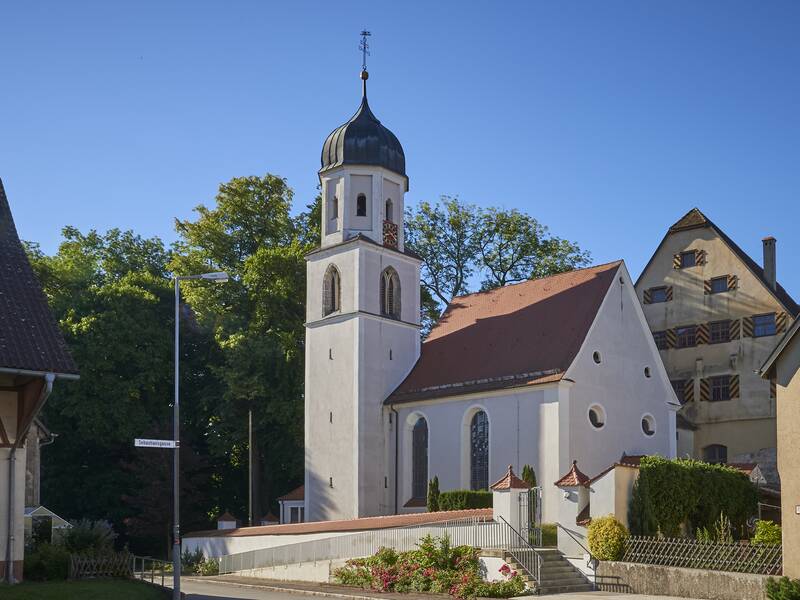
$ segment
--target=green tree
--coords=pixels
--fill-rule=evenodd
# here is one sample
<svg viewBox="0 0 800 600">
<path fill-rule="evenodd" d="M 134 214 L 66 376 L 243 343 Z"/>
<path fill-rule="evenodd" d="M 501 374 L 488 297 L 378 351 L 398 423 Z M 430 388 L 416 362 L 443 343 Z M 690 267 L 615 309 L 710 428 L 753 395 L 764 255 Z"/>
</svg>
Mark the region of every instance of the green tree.
<svg viewBox="0 0 800 600">
<path fill-rule="evenodd" d="M 469 281 L 475 270 L 479 250 L 478 237 L 480 222 L 477 207 L 462 204 L 456 197 L 442 196 L 439 202 L 432 205 L 427 202 L 421 202 L 415 210 L 407 209 L 405 220 L 405 243 L 421 257 L 423 262 L 421 277 L 422 285 L 439 301 L 447 305 L 453 297 L 467 293 Z"/>
<path fill-rule="evenodd" d="M 589 261 L 588 253 L 581 251 L 576 244 L 554 237 L 548 237 L 547 228 L 538 223 L 536 219 L 515 209 L 508 211 L 492 207 L 482 212 L 478 231 L 479 259 L 479 267 L 485 276 L 481 286 L 483 290 L 491 289 L 530 279 L 543 277 L 585 266 Z"/>
<path fill-rule="evenodd" d="M 44 408 L 43 417 L 54 432 L 61 434 L 53 445 L 43 451 L 43 493 L 52 509 L 68 518 L 108 519 L 122 534 L 128 534 L 125 524 L 132 510 L 121 497 L 135 494 L 141 483 L 120 467 L 141 458 L 132 440 L 154 429 L 168 429 L 171 418 L 173 297 L 167 270 L 169 253 L 158 238 L 145 239 L 130 232 L 112 230 L 103 235 L 93 231 L 84 234 L 70 227 L 63 229 L 63 240 L 54 256 L 45 256 L 36 245 L 29 245 L 29 257 L 47 295 L 56 318 L 82 373 L 79 381 L 57 386 Z M 213 351 L 202 331 L 192 326 L 186 331 L 183 355 L 186 414 L 199 416 L 192 401 L 214 393 L 215 380 L 207 365 L 213 361 Z M 201 439 L 190 427 L 181 441 L 189 449 Z M 187 525 L 206 521 L 188 510 L 183 513 Z M 133 541 L 134 549 L 140 540 L 122 535 L 120 542 Z M 197 491 L 185 485 L 183 493 L 190 496 Z M 164 512 L 162 518 L 168 522 L 171 512 Z M 155 552 L 152 548 L 138 546 L 142 551 Z M 191 469 L 183 473 L 190 479 Z"/>
<path fill-rule="evenodd" d="M 216 286 L 187 283 L 184 294 L 201 324 L 212 329 L 223 356 L 223 364 L 216 372 L 226 388 L 217 405 L 207 433 L 213 454 L 228 456 L 230 467 L 241 472 L 242 484 L 227 506 L 244 511 L 246 507 L 247 439 L 248 412 L 253 410 L 255 438 L 255 512 L 267 509 L 262 497 L 273 498 L 302 480 L 303 456 L 303 351 L 305 304 L 305 254 L 319 242 L 319 198 L 310 206 L 308 211 L 293 219 L 290 215 L 293 193 L 282 178 L 269 174 L 263 177 L 239 177 L 221 185 L 213 207 L 197 206 L 195 220 L 175 221 L 179 237 L 171 267 L 177 274 L 224 270 L 232 277 L 228 284 Z"/>
</svg>

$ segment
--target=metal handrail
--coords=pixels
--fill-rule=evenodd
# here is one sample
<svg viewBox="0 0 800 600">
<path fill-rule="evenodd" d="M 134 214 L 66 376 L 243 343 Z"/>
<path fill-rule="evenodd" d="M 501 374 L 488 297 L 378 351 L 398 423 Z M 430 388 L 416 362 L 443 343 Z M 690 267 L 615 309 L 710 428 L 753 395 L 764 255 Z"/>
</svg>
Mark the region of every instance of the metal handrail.
<svg viewBox="0 0 800 600">
<path fill-rule="evenodd" d="M 567 534 L 570 538 L 582 548 L 589 557 L 587 564 L 594 574 L 592 584 L 593 588 L 596 588 L 596 571 L 599 561 L 585 545 L 579 540 L 567 529 L 558 522 L 556 522 L 556 526 Z"/>
<path fill-rule="evenodd" d="M 159 585 L 165 587 L 165 580 L 166 568 L 172 564 L 166 561 L 149 557 L 133 556 L 131 558 L 132 562 L 132 566 L 131 570 L 133 578 Z M 150 566 L 148 570 L 146 564 L 149 560 Z M 137 569 L 137 563 L 141 565 L 141 569 Z M 160 583 L 158 582 L 157 577 L 160 577 Z"/>
<path fill-rule="evenodd" d="M 497 516 L 512 534 L 512 540 L 510 540 L 505 549 L 520 563 L 536 582 L 537 586 L 541 584 L 542 557 L 530 543 L 512 526 L 501 516 Z M 514 536 L 518 545 L 513 545 Z"/>
</svg>

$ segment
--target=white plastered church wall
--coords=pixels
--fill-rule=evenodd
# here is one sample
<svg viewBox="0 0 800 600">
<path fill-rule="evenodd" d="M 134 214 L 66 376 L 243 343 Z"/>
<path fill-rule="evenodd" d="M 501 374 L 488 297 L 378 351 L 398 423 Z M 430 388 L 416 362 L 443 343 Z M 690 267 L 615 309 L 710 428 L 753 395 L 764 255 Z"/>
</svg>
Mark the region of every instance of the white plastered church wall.
<svg viewBox="0 0 800 600">
<path fill-rule="evenodd" d="M 668 457 L 676 456 L 675 415 L 677 401 L 643 314 L 628 272 L 623 263 L 619 268 L 577 356 L 565 374 L 565 379 L 575 382 L 569 390 L 570 418 L 569 452 L 558 457 L 561 475 L 569 470 L 572 460 L 577 460 L 580 470 L 590 476 L 598 473 L 619 459 L 622 454 L 657 454 Z M 601 429 L 594 428 L 589 419 L 589 408 L 595 405 L 600 405 L 605 413 L 605 423 Z M 641 421 L 645 415 L 651 415 L 655 423 L 655 432 L 651 437 L 644 434 Z M 599 353 L 600 363 L 595 362 L 594 352 Z M 644 372 L 649 369 L 649 378 Z"/>
<path fill-rule="evenodd" d="M 441 491 L 470 488 L 470 440 L 469 429 L 472 416 L 480 409 L 486 412 L 489 424 L 489 485 L 506 474 L 509 463 L 519 473 L 526 464 L 532 465 L 541 483 L 548 477 L 553 481 L 558 478 L 557 467 L 552 464 L 557 455 L 558 441 L 558 384 L 549 384 L 530 389 L 501 390 L 397 405 L 400 434 L 398 438 L 398 512 L 412 512 L 402 506 L 411 498 L 412 468 L 411 428 L 418 417 L 425 416 L 428 426 L 428 479 L 438 476 Z M 544 502 L 544 520 L 556 520 L 557 513 L 548 510 L 556 505 L 552 499 Z M 550 490 L 547 485 L 544 490 L 546 496 L 554 496 L 558 490 Z M 392 445 L 394 432 L 390 432 Z"/>
</svg>

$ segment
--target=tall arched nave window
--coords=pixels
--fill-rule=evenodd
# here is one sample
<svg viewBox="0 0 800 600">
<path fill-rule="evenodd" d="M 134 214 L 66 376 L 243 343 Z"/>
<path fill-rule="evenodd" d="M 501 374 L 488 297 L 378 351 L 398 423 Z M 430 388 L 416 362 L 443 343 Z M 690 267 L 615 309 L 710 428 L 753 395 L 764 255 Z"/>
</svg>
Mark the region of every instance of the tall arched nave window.
<svg viewBox="0 0 800 600">
<path fill-rule="evenodd" d="M 323 317 L 339 310 L 340 310 L 341 288 L 340 275 L 338 270 L 334 265 L 330 265 L 326 271 L 323 282 Z"/>
<path fill-rule="evenodd" d="M 381 301 L 381 314 L 392 318 L 399 319 L 401 314 L 401 308 L 400 303 L 401 295 L 400 280 L 396 271 L 391 267 L 387 267 L 381 275 L 380 289 Z"/>
<path fill-rule="evenodd" d="M 412 431 L 412 498 L 419 499 L 423 499 L 427 497 L 428 472 L 428 428 L 426 418 L 420 417 L 416 422 Z"/>
<path fill-rule="evenodd" d="M 470 428 L 470 488 L 473 490 L 483 490 L 488 489 L 489 463 L 489 427 L 488 418 L 485 412 L 481 410 L 474 414 L 471 421 Z"/>
</svg>

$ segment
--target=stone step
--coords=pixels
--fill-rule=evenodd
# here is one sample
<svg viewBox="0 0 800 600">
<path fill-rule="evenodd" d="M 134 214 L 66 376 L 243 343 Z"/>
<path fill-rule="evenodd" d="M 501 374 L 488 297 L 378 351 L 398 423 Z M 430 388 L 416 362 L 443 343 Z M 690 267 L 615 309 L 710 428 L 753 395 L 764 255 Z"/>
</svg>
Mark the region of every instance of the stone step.
<svg viewBox="0 0 800 600">
<path fill-rule="evenodd" d="M 542 586 L 537 589 L 539 595 L 561 594 L 565 593 L 588 592 L 593 590 L 593 586 L 589 583 L 583 583 L 585 584 L 560 586 Z"/>
<path fill-rule="evenodd" d="M 548 583 L 574 581 L 582 583 L 582 582 L 586 582 L 586 578 L 580 573 L 575 572 L 573 573 L 562 573 L 554 574 L 542 573 L 541 580 Z"/>
</svg>

